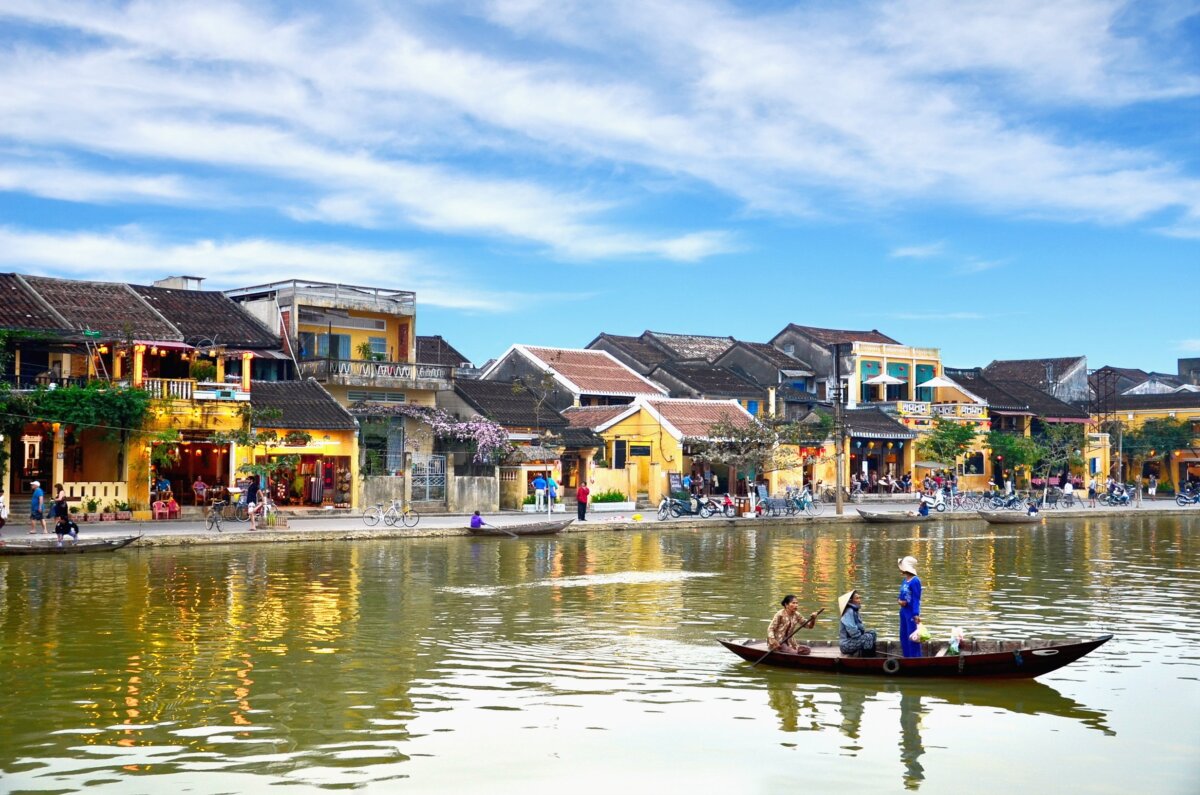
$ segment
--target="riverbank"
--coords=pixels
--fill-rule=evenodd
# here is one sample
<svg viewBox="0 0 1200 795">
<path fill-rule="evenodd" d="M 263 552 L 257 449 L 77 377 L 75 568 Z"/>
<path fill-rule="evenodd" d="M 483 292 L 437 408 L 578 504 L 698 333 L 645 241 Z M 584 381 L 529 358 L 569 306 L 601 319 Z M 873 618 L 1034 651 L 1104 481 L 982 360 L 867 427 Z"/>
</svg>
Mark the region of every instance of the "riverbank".
<svg viewBox="0 0 1200 795">
<path fill-rule="evenodd" d="M 110 522 L 81 525 L 81 537 L 90 538 L 141 535 L 138 546 L 150 547 L 327 541 L 343 541 L 468 536 L 469 515 L 438 514 L 424 516 L 416 528 L 366 527 L 359 516 L 309 517 L 290 517 L 287 527 L 250 531 L 248 523 L 225 522 L 221 533 L 208 531 L 203 522 L 188 520 L 140 522 Z M 660 521 L 650 512 L 626 516 L 595 514 L 586 522 L 573 522 L 564 532 L 621 531 L 651 529 L 710 529 L 716 527 L 739 529 L 788 526 L 819 527 L 862 522 L 854 505 L 847 505 L 845 515 L 835 516 L 830 507 L 825 515 L 810 518 L 802 516 L 763 518 L 683 518 Z M 1041 513 L 1042 523 L 1048 525 L 1066 519 L 1170 515 L 1200 515 L 1200 508 L 1182 507 L 1168 501 L 1156 501 L 1129 508 L 1079 508 L 1046 510 Z M 488 523 L 501 527 L 512 527 L 544 520 L 543 516 L 512 512 L 487 517 Z M 982 521 L 976 512 L 934 513 L 925 525 Z M 1 537 L 8 543 L 19 543 L 32 538 L 23 527 L 10 521 Z M 904 511 L 908 506 L 893 506 L 884 510 Z M 634 515 L 642 516 L 642 520 L 633 520 Z"/>
</svg>

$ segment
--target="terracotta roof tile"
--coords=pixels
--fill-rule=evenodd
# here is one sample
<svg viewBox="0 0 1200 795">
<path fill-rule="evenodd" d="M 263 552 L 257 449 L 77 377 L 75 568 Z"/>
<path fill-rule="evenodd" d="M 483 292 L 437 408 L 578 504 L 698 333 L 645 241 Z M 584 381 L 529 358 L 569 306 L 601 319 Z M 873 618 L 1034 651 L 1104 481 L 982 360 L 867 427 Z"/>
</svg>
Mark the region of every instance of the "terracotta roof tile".
<svg viewBox="0 0 1200 795">
<path fill-rule="evenodd" d="M 641 364 L 648 370 L 664 362 L 669 361 L 671 357 L 659 347 L 639 337 L 625 336 L 602 333 L 588 346 L 592 349 L 599 340 L 606 340 L 614 346 L 618 348 L 635 361 Z"/>
<path fill-rule="evenodd" d="M 662 391 L 634 371 L 602 351 L 579 349 L 564 349 L 524 346 L 524 350 L 544 363 L 557 373 L 577 386 L 583 394 L 636 395 L 661 395 Z"/>
<path fill-rule="evenodd" d="M 262 428 L 301 430 L 354 430 L 357 424 L 351 414 L 342 406 L 317 382 L 311 378 L 303 381 L 254 381 L 251 385 L 251 404 L 254 409 L 278 409 L 282 415 L 277 419 L 266 419 L 261 423 Z"/>
<path fill-rule="evenodd" d="M 538 404 L 538 398 L 524 387 L 514 391 L 514 383 L 508 382 L 471 379 L 455 381 L 454 389 L 465 401 L 483 415 L 502 425 L 513 427 L 561 428 L 567 426 L 567 420 L 547 403 Z"/>
<path fill-rule="evenodd" d="M 219 291 L 184 290 L 137 285 L 129 285 L 134 290 L 183 334 L 184 340 L 190 344 L 221 345 L 249 349 L 278 348 L 282 345 L 279 338 L 235 302 Z"/>
<path fill-rule="evenodd" d="M 831 345 L 840 343 L 857 342 L 888 344 L 900 344 L 898 341 L 877 330 L 864 331 L 860 330 L 845 330 L 803 326 L 795 324 L 789 324 L 788 328 L 803 334 L 823 345 Z"/>
<path fill-rule="evenodd" d="M 704 359 L 710 362 L 728 350 L 735 342 L 734 338 L 713 336 L 664 333 L 648 331 L 642 336 L 652 340 L 674 353 L 674 359 Z"/>
<path fill-rule="evenodd" d="M 566 419 L 570 427 L 575 428 L 593 429 L 609 421 L 629 409 L 630 405 L 616 405 L 612 406 L 576 407 L 567 408 L 560 413 Z"/>
<path fill-rule="evenodd" d="M 681 432 L 685 438 L 705 438 L 709 436 L 712 426 L 723 421 L 746 424 L 750 424 L 754 421 L 743 409 L 727 401 L 676 399 L 647 400 L 662 417 Z"/>
<path fill-rule="evenodd" d="M 845 419 L 848 436 L 875 439 L 914 439 L 918 435 L 877 408 L 870 409 L 854 409 L 845 411 Z"/>
<path fill-rule="evenodd" d="M 69 280 L 30 276 L 24 276 L 25 282 L 61 316 L 73 330 L 96 330 L 112 339 L 129 335 L 137 339 L 165 341 L 182 341 L 183 337 L 179 330 L 166 321 L 126 284 Z"/>
<path fill-rule="evenodd" d="M 51 330 L 67 330 L 65 321 L 43 304 L 33 292 L 29 290 L 16 274 L 0 274 L 0 328 L 26 331 Z"/>
</svg>

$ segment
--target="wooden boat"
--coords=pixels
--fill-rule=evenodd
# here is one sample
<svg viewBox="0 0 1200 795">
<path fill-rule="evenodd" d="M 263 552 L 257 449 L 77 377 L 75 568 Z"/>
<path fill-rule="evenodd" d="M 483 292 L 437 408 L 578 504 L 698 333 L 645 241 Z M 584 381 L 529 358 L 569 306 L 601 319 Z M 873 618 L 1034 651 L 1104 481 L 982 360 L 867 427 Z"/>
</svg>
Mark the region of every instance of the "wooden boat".
<svg viewBox="0 0 1200 795">
<path fill-rule="evenodd" d="M 976 512 L 986 521 L 991 524 L 1036 524 L 1041 522 L 1042 518 L 1040 514 L 1031 516 L 1025 511 L 990 511 L 980 510 Z"/>
<path fill-rule="evenodd" d="M 481 528 L 468 528 L 472 535 L 490 537 L 536 536 L 557 534 L 571 523 L 572 519 L 554 521 L 504 526 L 492 526 L 486 525 Z"/>
<path fill-rule="evenodd" d="M 933 511 L 927 516 L 914 515 L 904 511 L 870 511 L 859 508 L 858 512 L 863 520 L 870 523 L 918 523 L 936 518 Z"/>
<path fill-rule="evenodd" d="M 843 674 L 903 677 L 949 677 L 1032 678 L 1048 673 L 1077 660 L 1110 640 L 1112 634 L 1090 639 L 1067 638 L 1012 641 L 992 640 L 967 640 L 962 643 L 962 653 L 953 657 L 945 653 L 947 643 L 923 643 L 924 656 L 919 658 L 902 658 L 899 641 L 879 642 L 877 656 L 868 658 L 842 656 L 837 641 L 818 641 L 807 644 L 812 652 L 807 655 L 768 651 L 766 641 L 719 641 L 730 651 L 747 661 L 791 669 Z"/>
<path fill-rule="evenodd" d="M 62 546 L 58 546 L 57 541 L 48 541 L 24 543 L 7 543 L 0 547 L 0 556 L 48 555 L 79 554 L 98 552 L 111 552 L 126 547 L 142 537 L 142 535 L 121 537 L 90 539 L 73 543 L 65 542 Z"/>
</svg>

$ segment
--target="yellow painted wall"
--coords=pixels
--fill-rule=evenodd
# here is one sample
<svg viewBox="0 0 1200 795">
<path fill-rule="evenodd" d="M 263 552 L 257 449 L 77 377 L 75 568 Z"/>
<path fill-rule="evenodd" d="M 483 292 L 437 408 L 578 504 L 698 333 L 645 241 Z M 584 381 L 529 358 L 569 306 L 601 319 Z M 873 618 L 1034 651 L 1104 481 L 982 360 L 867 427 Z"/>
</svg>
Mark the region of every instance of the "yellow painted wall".
<svg viewBox="0 0 1200 795">
<path fill-rule="evenodd" d="M 627 466 L 637 465 L 637 491 L 643 491 L 647 493 L 651 502 L 656 504 L 667 490 L 666 472 L 684 472 L 685 463 L 690 469 L 690 462 L 684 462 L 681 443 L 665 430 L 643 407 L 634 414 L 611 427 L 600 434 L 605 441 L 606 449 L 605 459 L 612 462 L 613 441 L 624 440 L 630 445 L 650 445 L 650 457 L 627 458 Z"/>
<path fill-rule="evenodd" d="M 351 358 L 361 359 L 358 346 L 373 337 L 385 337 L 388 349 L 387 356 L 389 361 L 413 362 L 415 347 L 415 318 L 408 316 L 398 316 L 382 313 L 375 313 L 351 310 L 347 313 L 351 317 L 385 321 L 385 330 L 375 330 L 352 328 L 342 328 L 334 324 L 331 331 L 335 334 L 348 335 L 351 340 L 350 348 Z M 298 331 L 317 334 L 328 333 L 330 329 L 329 325 L 300 323 Z M 406 349 L 400 348 L 401 330 L 404 326 L 408 328 Z"/>
</svg>

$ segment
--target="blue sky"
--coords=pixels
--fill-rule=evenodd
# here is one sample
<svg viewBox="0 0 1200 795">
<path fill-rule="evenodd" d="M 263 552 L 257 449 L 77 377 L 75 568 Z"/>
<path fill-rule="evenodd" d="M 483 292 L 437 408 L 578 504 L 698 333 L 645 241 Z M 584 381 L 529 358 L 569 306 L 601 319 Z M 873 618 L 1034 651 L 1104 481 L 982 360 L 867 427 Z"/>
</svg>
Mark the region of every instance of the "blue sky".
<svg viewBox="0 0 1200 795">
<path fill-rule="evenodd" d="M 581 347 L 598 333 L 691 332 L 766 340 L 788 323 L 882 330 L 908 344 L 942 347 L 947 365 L 965 366 L 1002 358 L 1087 354 L 1091 363 L 1174 371 L 1177 356 L 1200 356 L 1200 8 L 1196 2 L 914 0 L 892 3 L 517 0 L 338 4 L 205 2 L 0 1 L 0 269 L 29 273 L 142 282 L 177 273 L 204 275 L 214 289 L 299 277 L 410 289 L 419 294 L 418 334 L 441 334 L 479 363 L 517 342 Z"/>
</svg>

